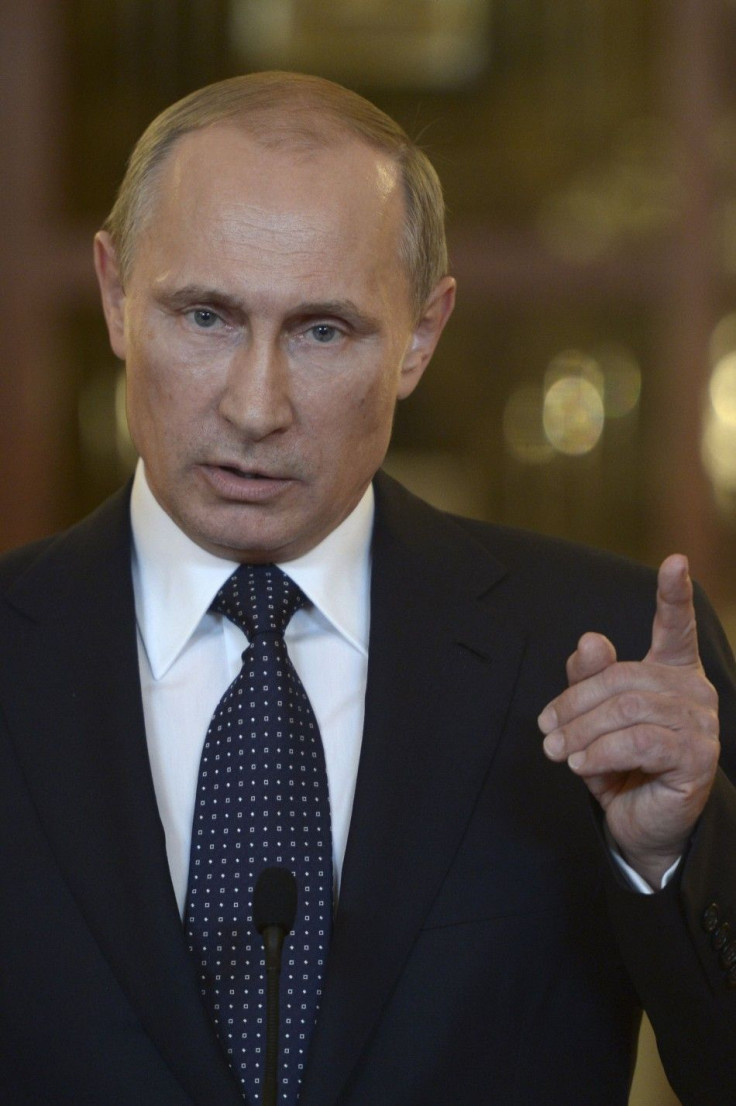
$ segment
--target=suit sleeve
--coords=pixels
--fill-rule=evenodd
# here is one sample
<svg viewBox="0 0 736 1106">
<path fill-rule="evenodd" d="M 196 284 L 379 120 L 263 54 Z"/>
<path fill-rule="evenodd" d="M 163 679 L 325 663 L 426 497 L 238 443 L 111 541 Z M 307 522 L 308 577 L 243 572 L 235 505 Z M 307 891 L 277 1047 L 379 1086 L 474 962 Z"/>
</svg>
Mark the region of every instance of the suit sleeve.
<svg viewBox="0 0 736 1106">
<path fill-rule="evenodd" d="M 719 693 L 722 751 L 715 785 L 678 873 L 666 889 L 648 897 L 629 889 L 611 864 L 608 880 L 609 908 L 624 962 L 653 1026 L 667 1075 L 684 1106 L 721 1106 L 736 1099 L 736 785 L 736 672 L 732 654 L 719 624 L 701 593 L 697 600 L 702 659 L 708 675 Z"/>
</svg>

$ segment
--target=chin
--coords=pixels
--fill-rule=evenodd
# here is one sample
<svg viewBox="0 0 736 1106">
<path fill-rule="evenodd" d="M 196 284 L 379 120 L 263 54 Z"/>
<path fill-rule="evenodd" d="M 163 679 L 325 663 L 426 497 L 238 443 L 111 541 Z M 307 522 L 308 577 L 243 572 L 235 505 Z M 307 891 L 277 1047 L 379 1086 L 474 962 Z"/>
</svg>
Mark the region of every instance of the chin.
<svg viewBox="0 0 736 1106">
<path fill-rule="evenodd" d="M 190 533 L 194 541 L 209 552 L 221 558 L 240 562 L 263 563 L 278 559 L 281 553 L 289 545 L 277 540 L 270 540 L 262 535 L 247 535 L 225 531 L 202 530 L 197 533 Z"/>
</svg>

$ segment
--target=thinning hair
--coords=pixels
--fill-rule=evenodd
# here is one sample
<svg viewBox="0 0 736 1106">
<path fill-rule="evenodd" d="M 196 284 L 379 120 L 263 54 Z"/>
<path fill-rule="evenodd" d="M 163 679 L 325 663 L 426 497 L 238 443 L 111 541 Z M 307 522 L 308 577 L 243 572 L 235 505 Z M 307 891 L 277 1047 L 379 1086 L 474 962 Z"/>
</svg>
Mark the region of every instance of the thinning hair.
<svg viewBox="0 0 736 1106">
<path fill-rule="evenodd" d="M 103 227 L 110 235 L 116 249 L 123 283 L 130 274 L 137 237 L 156 204 L 156 187 L 162 166 L 175 143 L 187 133 L 223 122 L 234 123 L 264 146 L 326 147 L 352 136 L 390 157 L 399 169 L 405 204 L 404 227 L 398 253 L 407 273 L 415 315 L 418 319 L 432 290 L 448 270 L 444 204 L 440 180 L 427 156 L 394 120 L 361 95 L 323 78 L 304 74 L 270 71 L 237 76 L 201 88 L 170 106 L 154 119 L 134 147 L 114 205 Z"/>
</svg>

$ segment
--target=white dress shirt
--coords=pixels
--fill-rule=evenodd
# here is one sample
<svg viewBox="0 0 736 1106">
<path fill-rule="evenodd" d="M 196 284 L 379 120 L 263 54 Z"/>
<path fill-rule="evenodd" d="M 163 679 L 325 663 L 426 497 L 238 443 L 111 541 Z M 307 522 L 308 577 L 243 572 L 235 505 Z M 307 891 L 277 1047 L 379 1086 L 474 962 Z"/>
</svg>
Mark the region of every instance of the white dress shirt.
<svg viewBox="0 0 736 1106">
<path fill-rule="evenodd" d="M 240 670 L 246 635 L 226 618 L 208 612 L 212 599 L 238 564 L 213 556 L 190 540 L 158 504 L 147 483 L 143 466 L 139 461 L 132 490 L 133 573 L 143 705 L 149 754 L 158 806 L 165 832 L 169 867 L 181 914 L 185 909 L 192 826 L 200 755 L 211 717 L 220 698 Z M 294 614 L 285 635 L 290 655 L 311 700 L 324 746 L 331 805 L 335 890 L 337 895 L 353 800 L 363 728 L 370 613 L 370 544 L 374 507 L 373 493 L 370 487 L 350 516 L 311 552 L 282 566 L 312 603 Z"/>
<path fill-rule="evenodd" d="M 143 466 L 139 461 L 132 492 L 133 572 L 141 682 L 147 741 L 158 808 L 164 826 L 171 877 L 182 917 L 184 912 L 188 877 L 192 824 L 200 758 L 207 729 L 217 703 L 239 671 L 246 638 L 229 620 L 208 612 L 213 598 L 237 565 L 208 553 L 189 539 L 158 504 L 147 483 Z M 371 486 L 349 517 L 309 553 L 282 566 L 313 604 L 294 613 L 285 635 L 291 658 L 309 696 L 320 728 L 325 754 L 331 809 L 336 902 L 355 789 L 362 737 L 367 670 L 370 615 L 370 542 L 375 507 Z M 610 852 L 633 888 L 651 894 L 653 889 L 626 863 L 609 836 Z M 663 888 L 677 869 L 675 863 L 662 880 Z"/>
</svg>

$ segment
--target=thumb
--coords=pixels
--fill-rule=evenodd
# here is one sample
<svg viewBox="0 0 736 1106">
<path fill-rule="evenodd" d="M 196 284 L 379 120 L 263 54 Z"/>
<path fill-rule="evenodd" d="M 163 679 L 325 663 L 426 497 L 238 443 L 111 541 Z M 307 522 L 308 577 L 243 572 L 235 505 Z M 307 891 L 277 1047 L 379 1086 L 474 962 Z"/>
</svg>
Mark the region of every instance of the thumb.
<svg viewBox="0 0 736 1106">
<path fill-rule="evenodd" d="M 660 567 L 658 575 L 657 607 L 653 623 L 651 647 L 644 662 L 672 665 L 691 665 L 699 663 L 699 655 L 695 614 L 693 602 L 693 589 L 687 560 L 683 555 L 676 554 L 667 558 Z"/>
</svg>

